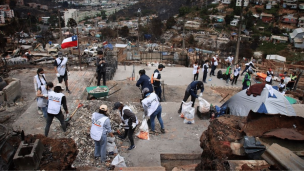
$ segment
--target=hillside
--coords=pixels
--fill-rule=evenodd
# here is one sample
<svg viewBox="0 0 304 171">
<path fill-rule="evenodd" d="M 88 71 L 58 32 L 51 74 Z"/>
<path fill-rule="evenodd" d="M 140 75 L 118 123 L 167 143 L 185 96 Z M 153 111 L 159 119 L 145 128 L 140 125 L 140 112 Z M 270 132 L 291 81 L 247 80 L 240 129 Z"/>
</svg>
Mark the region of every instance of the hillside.
<svg viewBox="0 0 304 171">
<path fill-rule="evenodd" d="M 144 16 L 152 14 L 157 14 L 163 20 L 168 19 L 169 17 L 178 13 L 178 9 L 182 6 L 185 5 L 187 6 L 191 4 L 191 0 L 173 0 L 175 1 L 169 0 L 142 0 L 138 2 L 138 3 L 117 12 L 116 14 L 117 18 L 121 18 L 121 17 L 125 18 L 129 18 L 137 16 L 137 12 L 140 7 L 142 14 L 142 16 Z"/>
</svg>

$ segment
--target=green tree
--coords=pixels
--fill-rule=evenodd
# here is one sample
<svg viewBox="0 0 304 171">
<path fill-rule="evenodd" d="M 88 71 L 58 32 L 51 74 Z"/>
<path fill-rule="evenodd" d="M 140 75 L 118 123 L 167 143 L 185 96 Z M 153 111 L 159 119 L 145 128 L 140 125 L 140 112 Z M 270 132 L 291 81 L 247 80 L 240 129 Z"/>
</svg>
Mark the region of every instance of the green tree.
<svg viewBox="0 0 304 171">
<path fill-rule="evenodd" d="M 129 33 L 129 28 L 126 26 L 122 27 L 119 31 L 119 35 L 121 35 L 123 37 L 128 37 Z"/>
<path fill-rule="evenodd" d="M 77 27 L 77 23 L 73 18 L 69 18 L 67 23 L 67 27 L 70 27 L 72 29 L 72 33 L 74 33 L 74 29 L 73 28 Z"/>
<path fill-rule="evenodd" d="M 194 36 L 192 34 L 188 37 L 187 41 L 190 45 L 194 45 L 195 43 Z"/>
<path fill-rule="evenodd" d="M 230 23 L 233 19 L 235 17 L 231 14 L 232 15 L 226 15 L 224 19 L 225 20 L 225 24 L 228 25 L 230 25 Z"/>
<path fill-rule="evenodd" d="M 162 31 L 163 25 L 160 18 L 153 18 L 151 22 L 151 27 L 150 27 L 153 34 L 156 38 L 158 38 L 162 35 Z"/>
<path fill-rule="evenodd" d="M 263 10 L 260 8 L 256 8 L 256 12 L 259 14 L 261 14 Z"/>
<path fill-rule="evenodd" d="M 190 13 L 190 8 L 186 6 L 182 6 L 184 7 L 179 8 L 179 16 L 183 16 L 189 13 Z"/>
<path fill-rule="evenodd" d="M 68 2 L 66 1 L 65 0 L 62 4 L 63 9 L 64 8 L 68 8 L 69 6 Z"/>
<path fill-rule="evenodd" d="M 166 25 L 167 29 L 171 29 L 173 25 L 174 26 L 176 23 L 176 22 L 173 16 L 172 16 L 167 20 Z"/>
<path fill-rule="evenodd" d="M 59 20 L 58 22 L 58 16 L 56 15 L 51 15 L 49 19 L 48 18 L 48 22 L 51 26 L 55 27 L 57 24 L 57 27 L 59 27 L 58 24 Z M 64 27 L 65 25 L 65 23 L 62 17 L 60 19 L 61 23 L 61 27 Z"/>
<path fill-rule="evenodd" d="M 104 38 L 111 38 L 118 37 L 116 35 L 116 31 L 115 31 L 109 27 L 105 27 L 101 29 L 100 30 L 100 31 Z"/>
</svg>

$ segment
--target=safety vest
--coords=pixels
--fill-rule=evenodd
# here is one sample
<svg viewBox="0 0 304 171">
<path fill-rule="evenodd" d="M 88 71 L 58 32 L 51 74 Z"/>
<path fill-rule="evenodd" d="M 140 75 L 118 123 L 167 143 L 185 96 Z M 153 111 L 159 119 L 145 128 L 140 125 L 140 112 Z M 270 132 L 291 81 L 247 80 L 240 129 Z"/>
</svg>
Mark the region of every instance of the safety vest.
<svg viewBox="0 0 304 171">
<path fill-rule="evenodd" d="M 245 80 L 246 75 L 248 75 L 248 79 L 250 80 L 251 78 L 249 74 L 247 72 L 242 81 L 243 85 Z M 246 81 L 247 86 L 250 86 L 250 81 Z"/>
<path fill-rule="evenodd" d="M 129 107 L 125 105 L 122 110 L 122 114 L 121 119 L 124 121 L 125 125 L 128 125 L 128 120 L 130 119 L 125 119 L 123 118 L 124 114 L 124 110 L 127 109 L 131 111 L 132 113 L 132 111 Z M 136 119 L 136 124 L 138 124 L 138 120 L 136 116 L 135 115 Z M 124 129 L 128 129 L 130 128 L 126 126 L 125 128 L 124 126 Z"/>
<path fill-rule="evenodd" d="M 296 76 L 292 76 L 292 73 L 290 77 L 292 82 L 293 81 L 298 77 Z"/>
<path fill-rule="evenodd" d="M 142 104 L 143 106 L 147 106 L 148 110 L 148 116 L 151 116 L 157 109 L 159 105 L 159 102 L 158 97 L 155 93 L 151 93 L 148 97 L 142 100 Z"/>
<path fill-rule="evenodd" d="M 96 141 L 100 141 L 103 132 L 104 126 L 105 121 L 109 118 L 105 116 L 97 120 L 98 119 L 96 119 L 98 115 L 102 115 L 96 112 L 95 111 L 92 115 L 92 123 L 90 133 L 91 138 Z"/>
<path fill-rule="evenodd" d="M 64 76 L 66 71 L 66 66 L 68 59 L 65 57 L 63 57 L 62 60 L 60 58 L 56 58 L 57 66 L 58 64 L 57 69 L 58 73 L 62 76 Z"/>
<path fill-rule="evenodd" d="M 37 102 L 37 106 L 40 107 L 46 107 L 47 105 L 48 99 L 44 97 L 38 97 Z M 48 90 L 46 89 L 46 85 L 42 85 L 40 88 L 41 90 L 41 94 L 44 94 L 42 95 L 47 94 L 48 94 Z"/>
<path fill-rule="evenodd" d="M 42 75 L 40 79 L 38 75 L 35 75 L 34 77 L 36 80 L 38 90 L 39 89 L 41 85 L 46 85 L 45 75 L 44 73 L 42 78 Z"/>
<path fill-rule="evenodd" d="M 48 108 L 47 112 L 50 114 L 54 114 L 56 115 L 60 112 L 61 108 L 61 104 L 62 98 L 64 95 L 63 93 L 56 93 L 53 91 L 52 91 L 48 93 Z"/>
<path fill-rule="evenodd" d="M 230 74 L 229 73 L 229 69 L 230 71 L 231 66 L 229 66 L 226 71 L 226 75 Z"/>
</svg>

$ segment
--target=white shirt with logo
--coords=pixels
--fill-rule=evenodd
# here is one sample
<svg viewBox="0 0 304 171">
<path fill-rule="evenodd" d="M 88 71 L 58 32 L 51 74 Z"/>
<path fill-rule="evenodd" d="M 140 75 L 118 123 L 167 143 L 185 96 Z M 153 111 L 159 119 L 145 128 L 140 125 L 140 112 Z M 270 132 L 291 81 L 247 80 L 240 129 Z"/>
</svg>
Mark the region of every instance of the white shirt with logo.
<svg viewBox="0 0 304 171">
<path fill-rule="evenodd" d="M 62 97 L 65 95 L 62 93 L 56 93 L 53 91 L 52 91 L 48 93 L 48 108 L 47 112 L 50 114 L 52 114 L 56 115 L 60 112 L 61 106 Z"/>
<path fill-rule="evenodd" d="M 96 119 L 97 115 L 101 115 L 99 114 L 95 112 L 94 112 L 92 116 L 92 123 L 90 133 L 91 138 L 96 141 L 100 141 L 101 138 L 103 133 L 104 125 L 105 121 L 109 118 L 107 117 L 103 117 L 97 120 Z"/>
<path fill-rule="evenodd" d="M 38 97 L 37 104 L 38 107 L 47 107 L 48 101 L 49 100 L 45 97 Z M 44 94 L 42 95 L 48 94 L 48 90 L 46 89 L 46 85 L 42 85 L 40 88 L 41 90 L 41 94 Z"/>
<path fill-rule="evenodd" d="M 214 66 L 217 66 L 218 65 L 218 61 L 216 57 L 213 57 L 214 61 Z"/>
<path fill-rule="evenodd" d="M 146 107 L 147 109 L 147 115 L 150 116 L 156 111 L 160 103 L 159 102 L 158 97 L 155 93 L 151 93 L 148 97 L 142 100 L 142 104 L 145 110 Z"/>
</svg>

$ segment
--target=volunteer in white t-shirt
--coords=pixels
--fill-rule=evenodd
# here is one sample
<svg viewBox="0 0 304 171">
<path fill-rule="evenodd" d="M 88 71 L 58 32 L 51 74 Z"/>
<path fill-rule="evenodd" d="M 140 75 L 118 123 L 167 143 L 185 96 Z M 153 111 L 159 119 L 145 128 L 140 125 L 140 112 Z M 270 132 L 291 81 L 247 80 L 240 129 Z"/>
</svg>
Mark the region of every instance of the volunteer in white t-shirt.
<svg viewBox="0 0 304 171">
<path fill-rule="evenodd" d="M 229 62 L 232 66 L 234 64 L 232 63 L 234 59 L 234 57 L 232 56 L 228 56 L 227 61 L 228 59 L 228 64 Z"/>
<path fill-rule="evenodd" d="M 239 76 L 240 70 L 241 72 L 241 66 L 240 68 L 238 64 L 237 63 L 234 70 L 234 74 L 233 72 L 234 76 L 231 84 L 232 86 L 234 82 L 235 85 L 237 85 L 237 80 Z"/>
<path fill-rule="evenodd" d="M 199 73 L 199 69 L 200 69 L 198 65 L 198 62 L 195 62 L 193 65 L 193 69 L 194 81 L 197 80 L 198 80 Z"/>
<path fill-rule="evenodd" d="M 69 89 L 68 88 L 68 75 L 69 73 L 67 65 L 68 59 L 67 57 L 63 57 L 63 56 L 62 52 L 58 52 L 58 56 L 55 60 L 54 62 L 54 66 L 57 78 L 58 78 L 58 82 L 60 83 L 64 80 L 66 88 L 66 91 L 69 93 L 71 93 Z"/>
<path fill-rule="evenodd" d="M 217 65 L 218 67 L 219 59 L 217 54 L 216 56 L 215 56 L 212 58 L 212 62 L 211 71 L 209 76 L 211 77 L 211 75 L 215 76 L 215 73 L 214 75 Z"/>
<path fill-rule="evenodd" d="M 272 69 L 271 68 L 267 68 L 269 69 L 267 72 L 267 76 L 265 80 L 266 80 L 266 83 L 270 83 L 268 84 L 272 85 L 272 78 L 274 74 L 273 73 Z"/>
<path fill-rule="evenodd" d="M 161 132 L 164 133 L 165 133 L 165 131 L 162 118 L 161 115 L 162 111 L 162 107 L 159 101 L 159 100 L 158 96 L 154 93 L 150 93 L 148 88 L 144 88 L 143 91 L 144 97 L 145 97 L 141 102 L 144 109 L 144 115 L 150 117 L 151 125 L 151 130 L 154 134 L 155 132 L 155 118 L 156 116 L 161 126 Z"/>
<path fill-rule="evenodd" d="M 47 123 L 45 129 L 45 136 L 47 137 L 49 132 L 50 124 L 51 126 L 54 117 L 56 117 L 60 122 L 64 132 L 66 131 L 66 125 L 64 120 L 64 116 L 61 110 L 61 105 L 62 105 L 67 115 L 69 113 L 68 110 L 66 102 L 66 98 L 64 94 L 62 93 L 61 93 L 63 89 L 62 86 L 62 84 L 58 84 L 54 87 L 54 91 L 50 91 L 48 94 L 48 98 Z"/>
<path fill-rule="evenodd" d="M 36 94 L 37 98 L 37 104 L 38 106 L 42 111 L 44 117 L 47 118 L 47 114 L 48 98 L 48 92 L 52 91 L 53 85 L 53 83 L 51 82 L 47 82 L 47 84 L 45 85 L 40 86 L 40 87 L 37 92 Z"/>
<path fill-rule="evenodd" d="M 246 72 L 249 68 L 250 69 L 252 70 L 252 68 L 256 69 L 254 66 L 253 62 L 251 61 L 245 64 L 245 68 L 241 74 L 241 77 L 245 71 Z"/>
<path fill-rule="evenodd" d="M 111 137 L 115 137 L 114 136 L 111 129 L 110 120 L 107 114 L 108 108 L 106 105 L 101 105 L 98 112 L 94 112 L 92 115 L 92 123 L 90 133 L 91 138 L 94 140 L 95 144 L 95 149 L 94 153 L 95 159 L 101 158 L 101 162 L 105 162 L 107 158 L 106 154 L 107 138 L 108 133 Z"/>
</svg>

